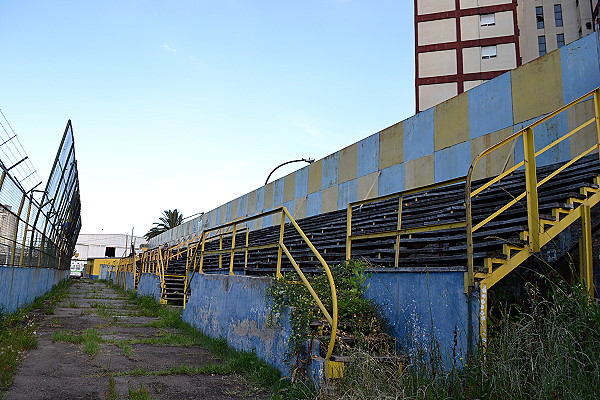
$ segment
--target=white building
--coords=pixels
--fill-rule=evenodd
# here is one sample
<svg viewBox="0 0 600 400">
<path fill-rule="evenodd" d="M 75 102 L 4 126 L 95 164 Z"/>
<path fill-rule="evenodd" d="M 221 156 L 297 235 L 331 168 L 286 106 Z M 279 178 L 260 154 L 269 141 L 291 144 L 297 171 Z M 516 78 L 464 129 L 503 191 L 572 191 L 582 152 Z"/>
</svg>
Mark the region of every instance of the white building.
<svg viewBox="0 0 600 400">
<path fill-rule="evenodd" d="M 76 259 L 83 260 L 108 257 L 124 257 L 130 255 L 132 246 L 137 254 L 140 250 L 140 246 L 146 244 L 146 238 L 124 234 L 80 234 L 75 247 Z"/>
</svg>

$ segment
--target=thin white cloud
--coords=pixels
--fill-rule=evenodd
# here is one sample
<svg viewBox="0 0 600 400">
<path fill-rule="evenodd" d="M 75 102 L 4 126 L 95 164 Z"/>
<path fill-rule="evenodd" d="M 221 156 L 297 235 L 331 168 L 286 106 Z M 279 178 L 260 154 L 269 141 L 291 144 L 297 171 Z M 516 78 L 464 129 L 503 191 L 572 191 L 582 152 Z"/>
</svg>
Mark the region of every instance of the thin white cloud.
<svg viewBox="0 0 600 400">
<path fill-rule="evenodd" d="M 173 48 L 166 44 L 164 44 L 163 47 L 165 49 L 168 51 L 173 52 L 173 53 L 177 52 L 177 50 Z"/>
</svg>

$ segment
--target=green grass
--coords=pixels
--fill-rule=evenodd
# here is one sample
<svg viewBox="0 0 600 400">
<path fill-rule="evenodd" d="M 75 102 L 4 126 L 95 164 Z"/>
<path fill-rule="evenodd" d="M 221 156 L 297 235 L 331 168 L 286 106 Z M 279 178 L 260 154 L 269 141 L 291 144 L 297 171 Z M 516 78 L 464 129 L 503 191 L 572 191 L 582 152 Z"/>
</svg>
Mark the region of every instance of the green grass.
<svg viewBox="0 0 600 400">
<path fill-rule="evenodd" d="M 29 315 L 33 309 L 53 310 L 55 304 L 61 301 L 66 296 L 68 288 L 71 282 L 67 280 L 58 284 L 48 293 L 34 300 L 32 304 L 22 308 L 17 312 L 10 314 L 4 312 L 0 308 L 0 391 L 6 390 L 11 385 L 16 368 L 24 352 L 33 349 L 37 347 L 37 340 L 35 337 L 35 326 Z"/>
<path fill-rule="evenodd" d="M 128 344 L 121 341 L 120 341 L 115 344 L 120 348 L 121 352 L 121 354 L 127 357 L 130 357 L 132 353 L 132 349 L 131 345 Z"/>
<path fill-rule="evenodd" d="M 108 389 L 105 398 L 105 400 L 118 400 L 118 394 L 116 390 L 116 383 L 114 378 L 111 374 L 111 376 L 109 376 Z"/>
<path fill-rule="evenodd" d="M 100 344 L 102 341 L 99 331 L 92 328 L 88 328 L 83 333 L 79 334 L 62 331 L 57 331 L 53 333 L 52 338 L 53 342 L 59 341 L 82 345 L 82 351 L 92 357 L 98 354 L 100 349 Z"/>
<path fill-rule="evenodd" d="M 221 364 L 211 364 L 195 368 L 185 366 L 175 367 L 168 370 L 158 372 L 164 374 L 199 374 L 203 373 L 226 374 L 239 374 L 247 378 L 251 383 L 270 390 L 274 393 L 289 391 L 291 387 L 286 381 L 282 380 L 279 371 L 258 358 L 255 353 L 239 351 L 229 347 L 225 339 L 214 339 L 202 333 L 181 319 L 181 311 L 160 304 L 152 297 L 148 296 L 140 297 L 108 282 L 104 282 L 118 292 L 128 296 L 130 301 L 137 305 L 140 315 L 159 318 L 155 321 L 141 326 L 160 328 L 173 328 L 178 330 L 177 334 L 168 334 L 160 338 L 138 339 L 131 339 L 125 342 L 130 343 L 170 344 L 181 346 L 199 346 L 208 350 L 214 355 L 219 356 Z M 145 375 L 151 372 L 143 370 L 136 370 L 140 374 Z M 130 371 L 122 374 L 134 374 Z"/>
<path fill-rule="evenodd" d="M 128 393 L 129 400 L 152 400 L 152 399 L 147 390 L 142 384 L 138 389 L 133 389 L 129 388 Z"/>
</svg>

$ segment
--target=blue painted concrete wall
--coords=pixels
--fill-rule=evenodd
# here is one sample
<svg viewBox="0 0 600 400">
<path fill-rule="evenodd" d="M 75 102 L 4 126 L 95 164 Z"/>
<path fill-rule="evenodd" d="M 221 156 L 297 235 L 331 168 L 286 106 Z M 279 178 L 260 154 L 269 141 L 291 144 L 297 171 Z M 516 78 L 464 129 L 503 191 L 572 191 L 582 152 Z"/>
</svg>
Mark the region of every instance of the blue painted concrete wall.
<svg viewBox="0 0 600 400">
<path fill-rule="evenodd" d="M 207 275 L 195 275 L 191 283 L 191 295 L 182 316 L 182 319 L 211 337 L 226 339 L 229 345 L 239 350 L 256 352 L 257 356 L 277 368 L 285 375 L 289 373 L 289 365 L 284 361 L 286 348 L 290 333 L 289 323 L 275 329 L 267 326 L 267 318 L 269 310 L 265 296 L 267 286 L 272 278 L 205 274 Z"/>
<path fill-rule="evenodd" d="M 18 309 L 31 303 L 38 297 L 43 295 L 52 289 L 53 286 L 69 277 L 70 270 L 61 270 L 46 268 L 14 267 L 6 267 L 2 266 L 0 269 L 0 306 L 4 312 L 12 313 L 18 310 Z"/>
<path fill-rule="evenodd" d="M 154 297 L 158 301 L 160 298 L 161 289 L 160 286 L 160 279 L 158 275 L 148 273 L 144 273 L 140 275 L 140 280 L 138 284 L 137 294 L 140 296 L 150 296 Z"/>
<path fill-rule="evenodd" d="M 133 273 L 129 272 L 125 272 L 125 289 L 131 291 L 135 290 L 134 289 L 134 277 Z"/>
<path fill-rule="evenodd" d="M 477 301 L 467 302 L 467 295 L 463 293 L 464 272 L 393 272 L 374 272 L 366 282 L 369 286 L 365 295 L 374 301 L 388 321 L 392 335 L 398 339 L 409 355 L 415 357 L 420 351 L 437 347 L 446 366 L 451 365 L 453 353 L 458 366 L 466 356 L 468 341 L 468 327 L 472 327 L 473 343 L 477 343 L 478 323 L 478 314 Z"/>
</svg>

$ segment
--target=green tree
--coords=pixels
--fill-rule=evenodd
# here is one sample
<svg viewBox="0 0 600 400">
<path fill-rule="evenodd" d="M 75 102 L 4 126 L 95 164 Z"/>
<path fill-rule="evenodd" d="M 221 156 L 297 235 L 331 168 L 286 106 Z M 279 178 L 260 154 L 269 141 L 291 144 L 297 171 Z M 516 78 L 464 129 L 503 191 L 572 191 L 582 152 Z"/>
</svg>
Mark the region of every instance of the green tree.
<svg viewBox="0 0 600 400">
<path fill-rule="evenodd" d="M 144 236 L 147 240 L 159 235 L 164 232 L 177 226 L 182 224 L 183 220 L 183 216 L 181 212 L 177 209 L 171 210 L 164 210 L 162 215 L 159 219 L 159 222 L 155 222 L 154 225 Z"/>
</svg>

